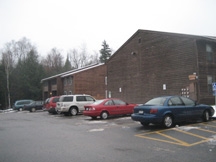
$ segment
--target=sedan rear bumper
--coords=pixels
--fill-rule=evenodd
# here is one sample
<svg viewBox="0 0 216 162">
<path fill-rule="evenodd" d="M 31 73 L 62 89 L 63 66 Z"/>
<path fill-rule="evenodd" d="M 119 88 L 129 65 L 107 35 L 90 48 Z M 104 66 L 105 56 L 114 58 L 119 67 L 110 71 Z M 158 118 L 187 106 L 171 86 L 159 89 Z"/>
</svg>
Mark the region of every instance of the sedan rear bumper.
<svg viewBox="0 0 216 162">
<path fill-rule="evenodd" d="M 141 122 L 142 123 L 152 123 L 156 124 L 157 123 L 161 123 L 163 119 L 164 118 L 159 118 L 154 115 L 146 115 L 136 114 L 132 114 L 131 116 L 132 120 Z"/>
<path fill-rule="evenodd" d="M 83 111 L 83 115 L 87 116 L 94 117 L 100 116 L 100 112 L 96 111 Z"/>
</svg>

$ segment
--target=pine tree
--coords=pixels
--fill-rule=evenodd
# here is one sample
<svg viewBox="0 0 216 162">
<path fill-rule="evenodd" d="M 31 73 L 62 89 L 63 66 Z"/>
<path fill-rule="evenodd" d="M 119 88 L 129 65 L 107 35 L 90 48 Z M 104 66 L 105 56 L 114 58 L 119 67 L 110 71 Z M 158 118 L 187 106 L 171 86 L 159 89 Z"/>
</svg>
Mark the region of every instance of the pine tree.
<svg viewBox="0 0 216 162">
<path fill-rule="evenodd" d="M 73 69 L 72 68 L 71 64 L 69 60 L 69 56 L 67 54 L 67 56 L 64 67 L 63 66 L 64 71 L 68 71 Z"/>
<path fill-rule="evenodd" d="M 112 52 L 105 40 L 104 40 L 102 44 L 102 48 L 103 47 L 100 51 L 101 55 L 100 57 L 100 61 L 101 63 L 105 63 L 111 56 L 111 52 Z"/>
</svg>

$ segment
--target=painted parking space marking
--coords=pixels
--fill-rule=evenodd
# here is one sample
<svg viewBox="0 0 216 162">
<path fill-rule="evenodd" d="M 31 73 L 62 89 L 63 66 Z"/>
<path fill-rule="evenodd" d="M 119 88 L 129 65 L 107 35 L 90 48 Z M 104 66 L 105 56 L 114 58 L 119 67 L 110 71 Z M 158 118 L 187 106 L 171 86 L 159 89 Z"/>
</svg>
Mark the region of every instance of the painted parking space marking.
<svg viewBox="0 0 216 162">
<path fill-rule="evenodd" d="M 146 139 L 168 143 L 182 146 L 189 147 L 200 144 L 206 142 L 210 141 L 215 134 L 216 134 L 216 129 L 215 131 L 206 129 L 200 127 L 190 126 L 185 126 L 181 127 L 177 127 L 169 129 L 150 132 L 145 133 L 137 134 L 134 136 Z M 205 124 L 204 126 L 207 126 L 216 128 L 216 126 L 212 125 Z"/>
</svg>

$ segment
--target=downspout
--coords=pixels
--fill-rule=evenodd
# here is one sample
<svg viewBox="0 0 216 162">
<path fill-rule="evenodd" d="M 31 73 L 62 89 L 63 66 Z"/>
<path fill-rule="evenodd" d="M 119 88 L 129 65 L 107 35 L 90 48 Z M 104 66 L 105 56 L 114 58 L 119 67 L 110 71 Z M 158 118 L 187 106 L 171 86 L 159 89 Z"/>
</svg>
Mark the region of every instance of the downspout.
<svg viewBox="0 0 216 162">
<path fill-rule="evenodd" d="M 199 58 L 197 46 L 197 41 L 195 38 L 194 43 L 195 48 L 196 62 L 196 74 L 197 74 L 195 82 L 196 91 L 196 95 L 197 101 L 198 103 L 200 100 L 200 91 L 199 76 L 200 76 L 199 73 Z"/>
</svg>

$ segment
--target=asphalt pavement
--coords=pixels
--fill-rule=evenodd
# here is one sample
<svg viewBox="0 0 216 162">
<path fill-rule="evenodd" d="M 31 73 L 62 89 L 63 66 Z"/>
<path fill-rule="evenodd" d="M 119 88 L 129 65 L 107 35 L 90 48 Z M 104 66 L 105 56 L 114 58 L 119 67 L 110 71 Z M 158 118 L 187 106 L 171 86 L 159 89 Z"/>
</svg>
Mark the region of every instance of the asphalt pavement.
<svg viewBox="0 0 216 162">
<path fill-rule="evenodd" d="M 40 111 L 34 113 L 24 112 L 12 112 L 0 113 L 0 162 L 87 162 L 139 162 L 144 161 L 153 162 L 157 161 L 164 162 L 192 162 L 204 162 L 202 161 L 214 162 L 216 157 L 216 119 L 206 123 L 199 122 L 182 125 L 169 129 L 164 129 L 159 126 L 150 125 L 149 127 L 145 128 L 139 123 L 131 120 L 130 116 L 110 118 L 107 120 L 91 120 L 91 118 L 80 115 L 76 116 L 50 115 L 48 112 Z"/>
</svg>

